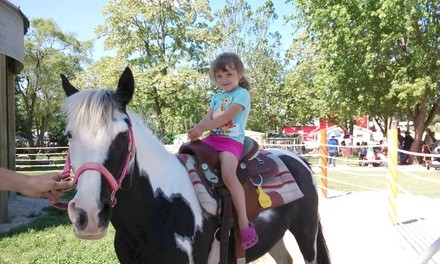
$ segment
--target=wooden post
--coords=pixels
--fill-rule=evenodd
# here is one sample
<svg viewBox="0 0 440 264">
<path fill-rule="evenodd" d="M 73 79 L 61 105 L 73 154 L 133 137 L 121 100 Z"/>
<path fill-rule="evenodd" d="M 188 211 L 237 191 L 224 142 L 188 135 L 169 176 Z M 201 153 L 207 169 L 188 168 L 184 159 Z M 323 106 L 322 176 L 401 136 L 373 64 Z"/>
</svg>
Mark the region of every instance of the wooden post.
<svg viewBox="0 0 440 264">
<path fill-rule="evenodd" d="M 15 129 L 16 125 L 15 118 L 16 113 L 15 110 L 15 74 L 13 70 L 15 66 L 12 60 L 7 58 L 6 84 L 6 91 L 7 109 L 6 113 L 7 121 L 7 143 L 8 147 L 7 151 L 8 155 L 8 168 L 12 170 L 16 170 L 16 160 L 15 137 L 15 133 L 16 135 Z M 16 199 L 17 193 L 15 192 L 8 192 L 8 199 Z"/>
<path fill-rule="evenodd" d="M 29 25 L 29 21 L 26 16 L 22 13 L 20 9 L 8 1 L 0 1 L 0 81 L 0 166 L 6 168 L 13 170 L 15 169 L 15 80 L 14 75 L 22 71 L 24 59 L 24 35 L 28 31 Z M 0 223 L 8 222 L 8 192 L 0 191 Z"/>
<path fill-rule="evenodd" d="M 7 112 L 8 108 L 7 91 L 7 78 L 6 74 L 7 70 L 6 56 L 0 53 L 0 124 L 2 124 L 0 127 L 0 167 L 8 168 L 8 149 L 9 151 L 8 142 L 8 117 Z M 4 191 L 0 191 L 0 223 L 5 223 L 9 221 L 8 208 L 8 192 Z"/>
<path fill-rule="evenodd" d="M 327 129 L 321 129 L 320 132 L 320 167 L 321 175 L 320 182 L 322 187 L 321 190 L 324 197 L 327 198 L 327 187 L 328 189 L 327 178 L 328 158 L 327 136 Z"/>
</svg>

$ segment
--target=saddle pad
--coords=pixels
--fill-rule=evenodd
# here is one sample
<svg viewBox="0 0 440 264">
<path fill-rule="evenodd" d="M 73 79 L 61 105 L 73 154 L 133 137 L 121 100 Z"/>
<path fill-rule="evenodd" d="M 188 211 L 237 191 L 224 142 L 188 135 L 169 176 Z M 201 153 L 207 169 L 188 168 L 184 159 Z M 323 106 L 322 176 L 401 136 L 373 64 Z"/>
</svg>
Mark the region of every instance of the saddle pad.
<svg viewBox="0 0 440 264">
<path fill-rule="evenodd" d="M 277 207 L 291 202 L 296 200 L 302 198 L 304 195 L 300 189 L 292 175 L 280 158 L 276 155 L 270 152 L 271 151 L 262 150 L 261 153 L 274 160 L 277 164 L 278 169 L 276 175 L 268 180 L 262 184 L 262 188 L 265 193 L 268 194 L 272 202 L 271 208 Z"/>
<path fill-rule="evenodd" d="M 217 215 L 218 204 L 216 199 L 209 193 L 207 188 L 202 181 L 198 172 L 196 168 L 196 162 L 193 156 L 188 154 L 177 154 L 178 158 L 186 168 L 189 174 L 190 179 L 194 187 L 196 193 L 198 197 L 200 203 L 203 209 L 209 214 L 214 216 Z"/>
<path fill-rule="evenodd" d="M 261 185 L 263 190 L 270 198 L 272 202 L 272 206 L 269 208 L 274 208 L 296 200 L 304 196 L 290 172 L 280 158 L 268 151 L 263 150 L 262 153 L 270 158 L 274 159 L 278 166 L 277 172 L 275 176 L 265 182 Z M 177 156 L 182 163 L 186 168 L 189 174 L 191 182 L 192 182 L 202 208 L 209 214 L 214 216 L 217 215 L 219 205 L 213 194 L 203 182 L 196 168 L 196 162 L 192 155 L 184 154 L 177 154 Z"/>
</svg>

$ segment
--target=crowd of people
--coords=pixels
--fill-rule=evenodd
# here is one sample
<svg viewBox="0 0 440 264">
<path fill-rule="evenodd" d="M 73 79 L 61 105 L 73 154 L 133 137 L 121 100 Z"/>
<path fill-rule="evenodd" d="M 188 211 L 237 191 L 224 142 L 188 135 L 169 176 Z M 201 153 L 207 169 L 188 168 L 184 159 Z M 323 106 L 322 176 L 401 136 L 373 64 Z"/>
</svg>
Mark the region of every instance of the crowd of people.
<svg viewBox="0 0 440 264">
<path fill-rule="evenodd" d="M 336 167 L 336 158 L 341 154 L 344 164 L 348 166 L 349 159 L 355 155 L 357 155 L 359 159 L 359 165 L 362 166 L 367 165 L 371 167 L 376 166 L 386 166 L 386 160 L 387 150 L 386 146 L 383 146 L 382 140 L 377 147 L 369 146 L 367 142 L 357 142 L 355 147 L 353 147 L 353 139 L 351 135 L 347 134 L 343 136 L 341 140 L 337 139 L 333 133 L 327 141 L 328 157 L 328 166 Z"/>
<path fill-rule="evenodd" d="M 429 154 L 440 154 L 435 150 L 438 149 L 437 144 L 437 140 L 435 136 L 435 132 L 433 132 L 429 127 L 425 131 L 425 135 L 423 139 L 422 146 L 422 153 Z M 398 140 L 399 148 L 405 151 L 409 151 L 414 141 L 414 139 L 411 135 L 409 131 L 405 131 L 402 136 L 400 129 L 398 129 Z M 398 165 L 407 165 L 411 164 L 411 160 L 409 158 L 409 154 L 404 152 L 399 152 L 398 159 Z M 424 160 L 428 163 L 432 162 L 432 157 L 425 157 L 421 156 L 417 159 L 419 163 L 422 164 Z"/>
<path fill-rule="evenodd" d="M 327 142 L 328 156 L 328 166 L 332 166 L 335 167 L 336 163 L 336 159 L 340 153 L 345 165 L 349 164 L 347 160 L 357 154 L 360 166 L 367 166 L 371 167 L 380 166 L 387 166 L 387 147 L 383 140 L 376 146 L 370 145 L 366 142 L 357 142 L 355 147 L 353 147 L 353 138 L 349 135 L 345 135 L 339 140 L 332 134 Z M 414 141 L 413 137 L 409 131 L 402 132 L 399 128 L 398 131 L 398 148 L 403 151 L 398 151 L 398 165 L 407 165 L 411 163 L 410 155 L 406 152 L 409 152 Z M 423 141 L 422 153 L 433 154 L 440 154 L 440 147 L 438 147 L 437 140 L 434 132 L 427 127 Z M 427 163 L 432 163 L 432 158 L 426 156 L 425 161 Z M 423 157 L 419 157 L 419 163 L 423 163 Z"/>
</svg>

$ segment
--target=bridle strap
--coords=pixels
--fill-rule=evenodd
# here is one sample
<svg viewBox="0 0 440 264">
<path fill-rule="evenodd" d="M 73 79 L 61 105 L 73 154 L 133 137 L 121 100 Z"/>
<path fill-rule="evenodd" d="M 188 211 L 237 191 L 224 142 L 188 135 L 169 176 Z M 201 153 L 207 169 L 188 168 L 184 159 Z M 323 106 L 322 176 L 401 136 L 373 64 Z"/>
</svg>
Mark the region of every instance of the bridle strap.
<svg viewBox="0 0 440 264">
<path fill-rule="evenodd" d="M 63 170 L 61 174 L 61 179 L 66 181 L 71 180 L 71 176 L 70 172 L 71 168 L 70 159 L 70 147 L 67 151 L 67 155 L 65 164 L 64 165 Z"/>
<path fill-rule="evenodd" d="M 62 173 L 62 180 L 69 181 L 67 180 L 72 180 L 75 187 L 81 174 L 86 171 L 90 170 L 94 170 L 100 172 L 104 177 L 110 186 L 112 190 L 111 199 L 111 206 L 114 206 L 116 203 L 116 199 L 115 195 L 116 191 L 120 189 L 123 181 L 128 174 L 129 169 L 131 161 L 134 157 L 135 151 L 135 145 L 133 133 L 132 128 L 132 124 L 129 116 L 127 115 L 130 124 L 129 127 L 128 139 L 129 147 L 129 152 L 126 158 L 124 166 L 121 172 L 120 176 L 117 181 L 114 176 L 101 164 L 94 162 L 88 162 L 79 167 L 75 172 L 73 179 L 71 178 L 70 169 L 71 171 L 70 154 L 70 147 L 68 150 L 66 161 Z M 65 210 L 67 206 L 59 201 L 57 204 L 52 204 L 54 207 Z"/>
<path fill-rule="evenodd" d="M 110 172 L 102 165 L 98 163 L 93 162 L 89 162 L 84 164 L 75 172 L 74 180 L 73 178 L 73 183 L 76 185 L 78 181 L 80 175 L 84 172 L 90 170 L 94 170 L 100 172 L 104 177 L 106 179 L 112 190 L 116 192 L 120 187 L 119 183 L 118 183 Z"/>
</svg>

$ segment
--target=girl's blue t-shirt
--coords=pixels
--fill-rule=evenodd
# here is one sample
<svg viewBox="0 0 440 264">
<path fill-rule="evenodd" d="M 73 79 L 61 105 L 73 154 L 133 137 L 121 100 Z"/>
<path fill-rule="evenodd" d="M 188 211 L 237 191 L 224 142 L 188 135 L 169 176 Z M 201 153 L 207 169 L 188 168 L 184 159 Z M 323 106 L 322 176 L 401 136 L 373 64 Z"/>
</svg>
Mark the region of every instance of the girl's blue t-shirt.
<svg viewBox="0 0 440 264">
<path fill-rule="evenodd" d="M 241 87 L 239 87 L 229 92 L 221 92 L 213 96 L 210 104 L 210 108 L 213 109 L 213 118 L 214 118 L 222 114 L 234 103 L 241 105 L 244 108 L 231 120 L 221 127 L 214 129 L 211 131 L 213 134 L 226 136 L 239 142 L 242 143 L 244 142 L 245 132 L 244 132 L 249 114 L 250 110 L 250 96 L 249 91 Z"/>
</svg>

